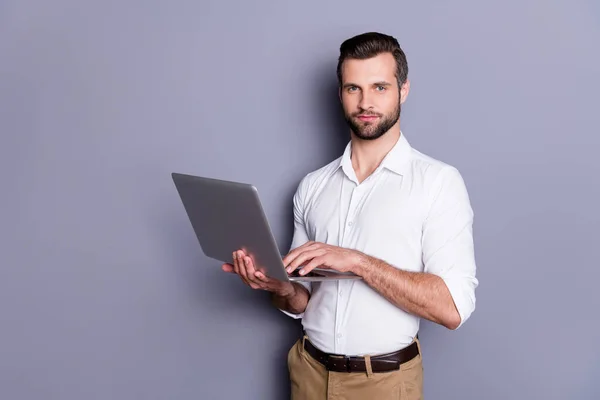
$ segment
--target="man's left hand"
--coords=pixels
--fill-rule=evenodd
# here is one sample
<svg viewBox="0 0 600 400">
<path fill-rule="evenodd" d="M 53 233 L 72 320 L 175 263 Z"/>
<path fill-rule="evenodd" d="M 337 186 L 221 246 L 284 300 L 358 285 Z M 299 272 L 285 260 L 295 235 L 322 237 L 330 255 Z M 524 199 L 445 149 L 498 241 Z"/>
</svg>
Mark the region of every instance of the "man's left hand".
<svg viewBox="0 0 600 400">
<path fill-rule="evenodd" d="M 313 241 L 310 241 L 289 252 L 283 259 L 284 266 L 289 274 L 299 267 L 303 265 L 305 266 L 299 271 L 300 275 L 304 275 L 311 271 L 316 267 L 335 270 L 341 272 L 348 272 L 352 271 L 363 262 L 365 255 L 358 251 Z"/>
</svg>

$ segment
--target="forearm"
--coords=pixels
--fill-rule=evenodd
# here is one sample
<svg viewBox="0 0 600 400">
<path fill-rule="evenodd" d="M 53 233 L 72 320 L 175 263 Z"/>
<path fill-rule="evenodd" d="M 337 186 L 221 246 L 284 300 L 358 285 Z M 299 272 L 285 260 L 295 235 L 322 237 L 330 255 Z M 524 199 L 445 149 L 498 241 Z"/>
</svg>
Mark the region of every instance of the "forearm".
<svg viewBox="0 0 600 400">
<path fill-rule="evenodd" d="M 276 308 L 287 311 L 294 314 L 298 314 L 304 312 L 307 306 L 310 295 L 307 289 L 303 286 L 295 282 L 292 282 L 293 291 L 287 294 L 280 294 L 272 293 L 272 303 Z"/>
<path fill-rule="evenodd" d="M 446 284 L 439 276 L 427 273 L 404 271 L 390 265 L 381 260 L 364 255 L 357 264 L 355 271 L 371 287 L 395 305 L 408 313 L 421 317 L 451 329 L 455 329 L 461 320 Z"/>
</svg>

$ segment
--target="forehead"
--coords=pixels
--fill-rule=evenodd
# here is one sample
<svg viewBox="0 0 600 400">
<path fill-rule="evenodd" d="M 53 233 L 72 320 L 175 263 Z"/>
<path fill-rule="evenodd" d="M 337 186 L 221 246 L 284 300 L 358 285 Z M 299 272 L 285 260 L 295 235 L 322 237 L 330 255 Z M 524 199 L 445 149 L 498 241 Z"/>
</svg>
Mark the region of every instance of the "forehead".
<svg viewBox="0 0 600 400">
<path fill-rule="evenodd" d="M 384 81 L 393 82 L 396 78 L 396 62 L 391 53 L 383 53 L 368 59 L 347 59 L 343 62 L 341 71 L 343 81 L 348 82 L 352 81 L 353 83 Z"/>
</svg>

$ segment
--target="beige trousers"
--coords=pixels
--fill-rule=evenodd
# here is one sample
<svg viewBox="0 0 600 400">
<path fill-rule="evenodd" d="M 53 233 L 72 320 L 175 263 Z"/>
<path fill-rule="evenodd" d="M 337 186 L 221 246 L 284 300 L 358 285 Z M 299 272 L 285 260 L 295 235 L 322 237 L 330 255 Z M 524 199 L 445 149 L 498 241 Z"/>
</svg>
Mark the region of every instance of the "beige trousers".
<svg viewBox="0 0 600 400">
<path fill-rule="evenodd" d="M 421 354 L 409 361 L 401 365 L 400 370 L 389 372 L 328 372 L 323 365 L 313 358 L 303 348 L 303 338 L 295 343 L 288 353 L 288 363 L 291 385 L 291 400 L 393 400 L 423 400 L 423 370 Z M 416 338 L 418 344 L 420 350 L 420 344 Z"/>
</svg>

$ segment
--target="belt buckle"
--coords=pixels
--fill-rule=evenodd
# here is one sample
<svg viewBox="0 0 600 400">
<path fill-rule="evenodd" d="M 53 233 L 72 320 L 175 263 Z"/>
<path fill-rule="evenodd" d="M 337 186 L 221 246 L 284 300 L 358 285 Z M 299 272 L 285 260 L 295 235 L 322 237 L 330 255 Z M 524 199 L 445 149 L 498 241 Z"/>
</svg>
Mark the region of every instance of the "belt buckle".
<svg viewBox="0 0 600 400">
<path fill-rule="evenodd" d="M 335 367 L 343 365 L 346 372 L 351 372 L 351 357 L 346 355 L 342 356 L 341 355 L 337 356 L 331 355 L 327 358 L 326 365 L 326 369 L 330 371 L 340 371 Z"/>
<path fill-rule="evenodd" d="M 351 358 L 350 356 L 346 356 L 344 357 L 346 366 L 346 372 L 350 373 L 351 371 Z"/>
</svg>

